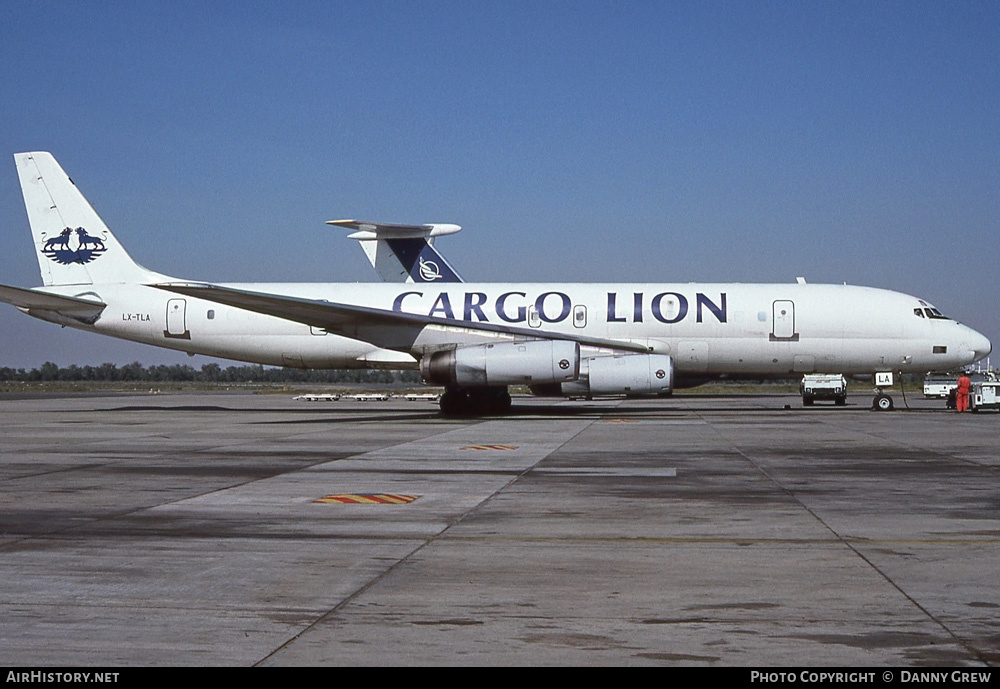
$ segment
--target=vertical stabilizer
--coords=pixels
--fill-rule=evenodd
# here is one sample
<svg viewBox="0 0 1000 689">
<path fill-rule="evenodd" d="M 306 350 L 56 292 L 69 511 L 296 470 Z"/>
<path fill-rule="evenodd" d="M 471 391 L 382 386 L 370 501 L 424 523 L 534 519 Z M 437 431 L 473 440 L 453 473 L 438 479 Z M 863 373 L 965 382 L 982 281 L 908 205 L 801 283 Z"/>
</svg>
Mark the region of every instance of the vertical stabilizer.
<svg viewBox="0 0 1000 689">
<path fill-rule="evenodd" d="M 163 277 L 135 263 L 50 153 L 45 152 L 15 153 L 15 160 L 40 269 L 44 285 L 102 284 L 107 283 L 136 283 Z"/>
<path fill-rule="evenodd" d="M 433 246 L 431 239 L 417 238 L 376 239 L 375 260 L 373 264 L 385 282 L 399 281 L 394 276 L 401 278 L 406 282 L 464 282 L 459 275 Z"/>
</svg>

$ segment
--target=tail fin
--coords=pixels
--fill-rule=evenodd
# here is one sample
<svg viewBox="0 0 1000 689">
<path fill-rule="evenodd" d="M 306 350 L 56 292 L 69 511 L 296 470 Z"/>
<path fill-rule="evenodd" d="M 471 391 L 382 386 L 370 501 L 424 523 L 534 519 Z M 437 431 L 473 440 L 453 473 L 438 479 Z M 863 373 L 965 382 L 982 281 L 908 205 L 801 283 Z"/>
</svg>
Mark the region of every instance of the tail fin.
<svg viewBox="0 0 1000 689">
<path fill-rule="evenodd" d="M 464 282 L 459 275 L 433 246 L 435 237 L 455 233 L 461 230 L 460 226 L 449 224 L 406 225 L 350 220 L 327 221 L 327 224 L 358 230 L 348 237 L 358 240 L 370 262 L 384 282 Z"/>
<path fill-rule="evenodd" d="M 44 285 L 101 284 L 151 281 L 164 277 L 146 269 L 134 262 L 50 153 L 44 152 L 15 153 L 15 160 Z"/>
</svg>

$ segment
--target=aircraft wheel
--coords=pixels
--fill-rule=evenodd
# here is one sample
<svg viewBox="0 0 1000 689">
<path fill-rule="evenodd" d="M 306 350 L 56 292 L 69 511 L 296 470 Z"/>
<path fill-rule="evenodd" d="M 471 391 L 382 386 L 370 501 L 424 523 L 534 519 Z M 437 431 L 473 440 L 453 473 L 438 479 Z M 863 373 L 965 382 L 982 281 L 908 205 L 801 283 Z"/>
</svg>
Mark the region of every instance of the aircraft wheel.
<svg viewBox="0 0 1000 689">
<path fill-rule="evenodd" d="M 468 406 L 468 395 L 466 391 L 459 389 L 449 389 L 444 392 L 439 402 L 439 404 L 442 414 L 446 416 L 459 416 L 467 412 Z"/>
<path fill-rule="evenodd" d="M 509 413 L 511 409 L 511 397 L 506 389 L 501 389 L 496 395 L 494 399 L 493 412 L 495 414 L 501 415 Z"/>
<path fill-rule="evenodd" d="M 448 389 L 442 396 L 439 404 L 443 415 L 452 417 L 463 416 L 473 416 L 500 415 L 508 413 L 511 407 L 511 399 L 506 387 L 485 387 L 466 389 L 458 388 Z"/>
<path fill-rule="evenodd" d="M 474 416 L 482 416 L 490 414 L 493 408 L 493 391 L 488 388 L 479 388 L 469 390 L 467 414 Z"/>
<path fill-rule="evenodd" d="M 470 390 L 470 413 L 474 415 L 501 415 L 510 411 L 511 399 L 506 387 L 488 387 Z"/>
<path fill-rule="evenodd" d="M 806 406 L 812 406 L 815 400 L 811 397 L 803 397 L 803 405 Z"/>
<path fill-rule="evenodd" d="M 846 397 L 839 397 L 835 399 L 835 404 L 838 406 L 845 406 L 847 401 Z"/>
<path fill-rule="evenodd" d="M 873 409 L 879 411 L 890 411 L 894 409 L 893 399 L 887 395 L 877 395 L 873 402 Z"/>
</svg>

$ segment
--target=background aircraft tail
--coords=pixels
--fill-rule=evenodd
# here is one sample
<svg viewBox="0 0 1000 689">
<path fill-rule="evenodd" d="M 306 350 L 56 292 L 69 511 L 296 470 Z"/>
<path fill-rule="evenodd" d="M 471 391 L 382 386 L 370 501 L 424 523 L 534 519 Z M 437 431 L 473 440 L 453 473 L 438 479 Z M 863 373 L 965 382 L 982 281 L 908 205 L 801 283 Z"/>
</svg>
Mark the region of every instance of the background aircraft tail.
<svg viewBox="0 0 1000 689">
<path fill-rule="evenodd" d="M 457 233 L 462 227 L 451 224 L 409 225 L 352 220 L 327 221 L 327 224 L 358 230 L 348 237 L 358 240 L 370 262 L 384 282 L 412 283 L 417 282 L 463 282 L 461 277 L 434 247 L 434 239 L 439 236 Z"/>
<path fill-rule="evenodd" d="M 102 284 L 107 283 L 137 283 L 164 278 L 135 263 L 49 152 L 28 152 L 14 156 L 44 285 Z"/>
</svg>

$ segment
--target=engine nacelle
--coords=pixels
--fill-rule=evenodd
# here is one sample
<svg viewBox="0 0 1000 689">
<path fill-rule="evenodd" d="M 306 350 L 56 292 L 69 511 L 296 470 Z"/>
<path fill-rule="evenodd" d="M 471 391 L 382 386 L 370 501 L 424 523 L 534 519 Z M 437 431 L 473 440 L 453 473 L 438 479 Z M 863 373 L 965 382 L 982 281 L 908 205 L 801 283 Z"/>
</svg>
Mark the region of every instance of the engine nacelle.
<svg viewBox="0 0 1000 689">
<path fill-rule="evenodd" d="M 422 358 L 420 368 L 423 379 L 430 384 L 465 387 L 498 386 L 516 384 L 529 385 L 551 383 L 564 383 L 577 380 L 580 372 L 580 349 L 578 343 L 566 341 L 533 340 L 521 342 L 505 342 L 465 347 L 433 353 Z"/>
<path fill-rule="evenodd" d="M 672 359 L 669 355 L 647 354 L 597 357 L 584 359 L 581 363 L 580 375 L 577 381 L 562 384 L 561 389 L 563 395 L 588 397 L 599 395 L 669 394 L 673 390 L 674 368 Z"/>
</svg>

